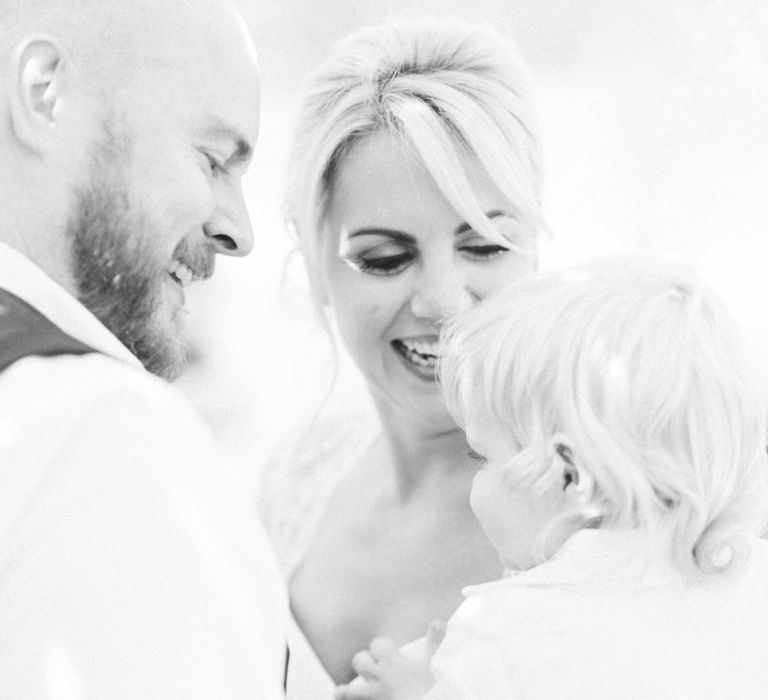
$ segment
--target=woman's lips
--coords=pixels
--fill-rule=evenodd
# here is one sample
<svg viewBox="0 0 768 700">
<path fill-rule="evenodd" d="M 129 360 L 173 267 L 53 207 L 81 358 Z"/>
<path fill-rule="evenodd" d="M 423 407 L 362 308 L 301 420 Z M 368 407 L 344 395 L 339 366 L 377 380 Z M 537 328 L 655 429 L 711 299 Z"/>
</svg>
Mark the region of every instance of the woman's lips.
<svg viewBox="0 0 768 700">
<path fill-rule="evenodd" d="M 401 359 L 405 367 L 412 373 L 422 379 L 435 381 L 437 363 L 439 356 L 439 349 L 437 338 L 419 339 L 396 339 L 391 342 L 392 347 Z"/>
</svg>

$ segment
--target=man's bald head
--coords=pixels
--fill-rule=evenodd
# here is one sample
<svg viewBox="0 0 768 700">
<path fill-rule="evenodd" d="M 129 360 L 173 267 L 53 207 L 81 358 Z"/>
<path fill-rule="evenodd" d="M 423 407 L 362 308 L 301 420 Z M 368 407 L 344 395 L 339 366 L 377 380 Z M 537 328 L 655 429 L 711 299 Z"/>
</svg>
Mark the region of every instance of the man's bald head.
<svg viewBox="0 0 768 700">
<path fill-rule="evenodd" d="M 199 65 L 203 65 L 206 54 L 221 48 L 223 40 L 231 44 L 235 33 L 240 34 L 243 44 L 253 50 L 247 31 L 233 3 L 226 0 L 0 0 L 0 51 L 7 55 L 33 36 L 45 35 L 58 43 L 60 48 L 81 69 L 81 78 L 94 89 L 107 89 L 117 86 L 144 70 L 154 70 L 163 65 L 169 67 L 191 57 Z M 4 61 L 1 70 L 8 65 Z"/>
</svg>

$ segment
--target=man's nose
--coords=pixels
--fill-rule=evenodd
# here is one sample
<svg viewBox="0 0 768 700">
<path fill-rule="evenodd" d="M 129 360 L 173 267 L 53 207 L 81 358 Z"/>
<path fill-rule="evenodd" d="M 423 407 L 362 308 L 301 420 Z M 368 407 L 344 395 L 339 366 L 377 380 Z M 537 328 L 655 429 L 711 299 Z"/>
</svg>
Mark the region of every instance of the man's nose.
<svg viewBox="0 0 768 700">
<path fill-rule="evenodd" d="M 411 301 L 411 310 L 414 316 L 435 322 L 439 322 L 450 316 L 471 306 L 478 298 L 469 288 L 465 273 L 457 266 L 450 266 L 448 270 L 444 268 L 425 271 L 416 279 Z"/>
<path fill-rule="evenodd" d="M 213 245 L 216 253 L 232 256 L 246 256 L 252 251 L 254 243 L 252 226 L 240 185 L 227 187 L 222 187 L 216 196 L 216 208 L 204 228 L 206 236 Z"/>
</svg>

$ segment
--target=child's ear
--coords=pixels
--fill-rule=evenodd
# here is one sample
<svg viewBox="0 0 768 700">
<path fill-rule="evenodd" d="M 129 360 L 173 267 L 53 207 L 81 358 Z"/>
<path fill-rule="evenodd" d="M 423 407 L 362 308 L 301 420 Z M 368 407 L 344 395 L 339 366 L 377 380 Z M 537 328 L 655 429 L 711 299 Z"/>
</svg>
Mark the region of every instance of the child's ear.
<svg viewBox="0 0 768 700">
<path fill-rule="evenodd" d="M 556 434 L 553 439 L 553 448 L 556 455 L 556 467 L 562 475 L 562 487 L 566 500 L 576 507 L 590 505 L 594 492 L 594 481 L 591 475 L 583 466 L 574 451 L 567 436 L 563 434 Z"/>
</svg>

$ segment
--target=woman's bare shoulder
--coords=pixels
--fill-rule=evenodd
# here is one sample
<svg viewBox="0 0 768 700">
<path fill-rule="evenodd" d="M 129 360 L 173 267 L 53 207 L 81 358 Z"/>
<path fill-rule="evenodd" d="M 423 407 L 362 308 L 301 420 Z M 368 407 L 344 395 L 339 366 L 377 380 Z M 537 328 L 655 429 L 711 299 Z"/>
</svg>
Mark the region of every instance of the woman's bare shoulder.
<svg viewBox="0 0 768 700">
<path fill-rule="evenodd" d="M 378 434 L 378 421 L 372 414 L 360 411 L 323 417 L 297 427 L 271 451 L 261 470 L 261 478 L 256 497 L 257 510 L 274 544 L 284 569 L 291 570 L 301 556 L 327 501 L 345 474 L 359 464 L 368 447 Z"/>
</svg>

